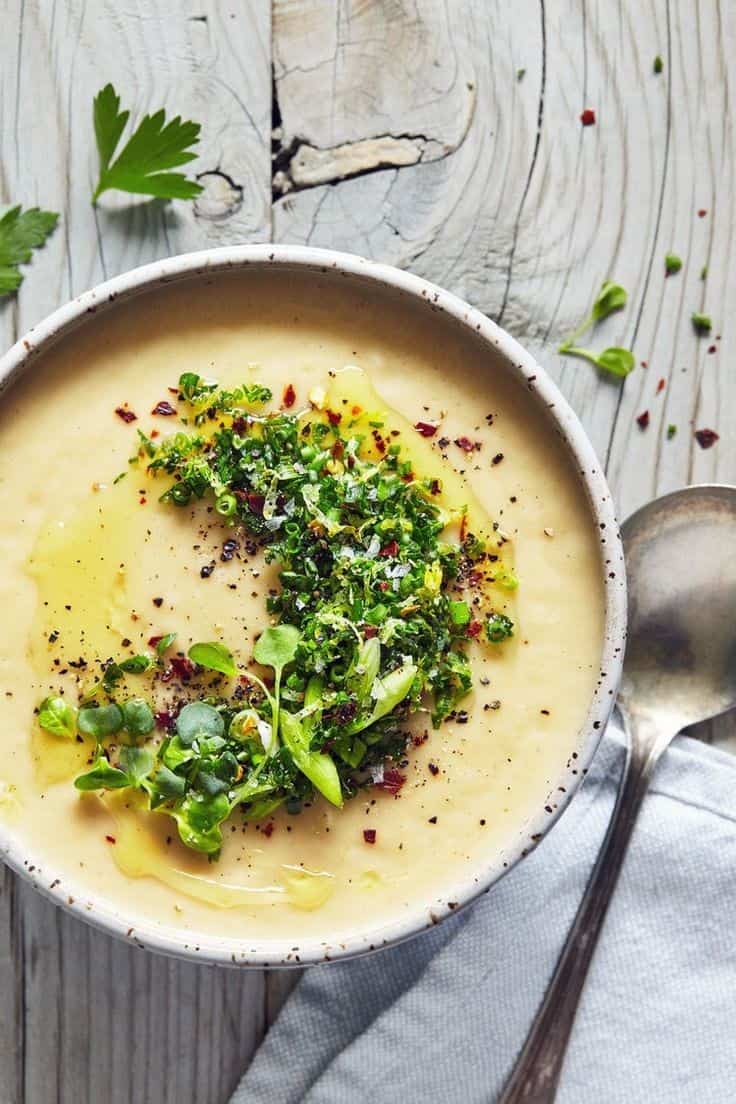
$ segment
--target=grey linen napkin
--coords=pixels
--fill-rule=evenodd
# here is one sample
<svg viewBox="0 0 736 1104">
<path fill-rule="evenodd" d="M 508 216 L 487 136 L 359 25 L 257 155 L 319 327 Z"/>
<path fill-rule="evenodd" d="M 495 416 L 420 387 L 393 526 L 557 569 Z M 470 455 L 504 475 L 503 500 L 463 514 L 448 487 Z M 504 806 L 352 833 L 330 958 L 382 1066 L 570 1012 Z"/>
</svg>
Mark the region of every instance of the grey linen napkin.
<svg viewBox="0 0 736 1104">
<path fill-rule="evenodd" d="M 540 846 L 475 905 L 417 938 L 366 958 L 309 969 L 291 995 L 232 1098 L 231 1104 L 348 1104 L 369 1100 L 373 1104 L 470 1104 L 493 1101 L 503 1085 L 546 986 L 608 822 L 623 761 L 623 736 L 616 724 L 610 724 L 582 790 Z M 736 757 L 681 737 L 663 758 L 644 806 L 583 997 L 557 1099 L 564 1102 L 724 1104 L 736 1098 Z"/>
</svg>

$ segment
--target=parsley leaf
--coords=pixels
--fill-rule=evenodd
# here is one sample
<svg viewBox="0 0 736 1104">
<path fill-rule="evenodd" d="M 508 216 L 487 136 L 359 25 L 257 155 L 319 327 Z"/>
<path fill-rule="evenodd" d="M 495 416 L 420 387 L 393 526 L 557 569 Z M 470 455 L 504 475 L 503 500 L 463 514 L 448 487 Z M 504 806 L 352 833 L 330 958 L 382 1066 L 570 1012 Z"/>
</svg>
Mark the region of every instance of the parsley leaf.
<svg viewBox="0 0 736 1104">
<path fill-rule="evenodd" d="M 23 277 L 16 266 L 30 261 L 33 249 L 42 246 L 55 227 L 59 217 L 57 213 L 43 210 L 36 207 L 23 210 L 19 204 L 7 211 L 0 220 L 0 296 L 14 293 L 20 285 Z"/>
<path fill-rule="evenodd" d="M 199 140 L 200 125 L 177 116 L 167 122 L 164 110 L 145 116 L 116 158 L 112 160 L 129 117 L 129 111 L 120 111 L 120 99 L 112 84 L 108 84 L 95 97 L 93 109 L 94 126 L 100 161 L 100 177 L 93 195 L 93 204 L 106 190 L 113 189 L 167 199 L 192 199 L 202 191 L 201 185 L 187 178 L 183 173 L 166 171 L 194 160 L 196 155 L 188 149 Z"/>
</svg>

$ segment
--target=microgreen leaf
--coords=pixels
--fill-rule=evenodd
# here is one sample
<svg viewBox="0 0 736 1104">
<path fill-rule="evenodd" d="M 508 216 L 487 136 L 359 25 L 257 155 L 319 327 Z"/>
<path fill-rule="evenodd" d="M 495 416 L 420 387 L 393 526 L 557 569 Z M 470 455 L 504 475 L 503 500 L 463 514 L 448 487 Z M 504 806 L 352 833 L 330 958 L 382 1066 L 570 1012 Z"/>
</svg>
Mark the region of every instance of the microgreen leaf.
<svg viewBox="0 0 736 1104">
<path fill-rule="evenodd" d="M 667 276 L 673 275 L 677 273 L 681 270 L 683 262 L 679 256 L 673 253 L 668 253 L 665 257 L 665 270 Z"/>
<path fill-rule="evenodd" d="M 192 199 L 201 193 L 202 186 L 181 173 L 166 171 L 194 160 L 196 155 L 189 148 L 198 141 L 200 125 L 191 121 L 182 121 L 179 115 L 167 122 L 164 110 L 145 116 L 113 162 L 112 160 L 129 116 L 129 111 L 120 111 L 120 100 L 112 85 L 108 84 L 94 97 L 93 116 L 100 163 L 100 175 L 93 197 L 93 204 L 106 190 L 113 189 L 167 199 Z"/>
<path fill-rule="evenodd" d="M 186 791 L 186 779 L 176 774 L 163 763 L 157 766 L 154 775 L 142 780 L 142 785 L 149 795 L 151 802 L 151 808 L 155 809 L 167 801 L 183 797 Z"/>
<path fill-rule="evenodd" d="M 153 660 L 150 655 L 144 654 L 139 654 L 123 659 L 118 665 L 120 670 L 126 673 L 133 673 L 137 674 L 142 673 L 149 669 L 153 664 Z"/>
<path fill-rule="evenodd" d="M 234 677 L 237 673 L 237 668 L 231 652 L 222 644 L 218 642 L 203 642 L 192 645 L 188 652 L 189 659 L 207 669 L 221 673 L 229 677 Z"/>
<path fill-rule="evenodd" d="M 163 656 L 166 651 L 170 648 L 175 641 L 178 633 L 172 632 L 163 635 L 156 645 L 156 652 L 159 657 Z"/>
<path fill-rule="evenodd" d="M 291 625 L 284 624 L 274 627 L 267 627 L 260 636 L 255 646 L 253 654 L 257 663 L 272 667 L 276 673 L 280 673 L 286 665 L 294 659 L 300 636 L 299 630 Z"/>
<path fill-rule="evenodd" d="M 111 766 L 105 754 L 100 752 L 92 764 L 90 770 L 79 776 L 74 780 L 74 784 L 77 789 L 83 791 L 91 791 L 99 789 L 118 789 L 126 787 L 131 784 L 129 777 L 125 772 Z"/>
<path fill-rule="evenodd" d="M 611 281 L 605 281 L 593 304 L 590 313 L 566 340 L 559 347 L 558 352 L 563 353 L 572 353 L 572 347 L 578 338 L 594 325 L 603 320 L 615 311 L 623 308 L 626 304 L 628 296 L 626 291 L 622 286 Z"/>
<path fill-rule="evenodd" d="M 57 696 L 49 696 L 42 701 L 39 708 L 38 721 L 41 728 L 50 733 L 70 739 L 73 739 L 76 733 L 76 710 L 66 702 L 64 698 Z"/>
<path fill-rule="evenodd" d="M 140 786 L 144 779 L 150 775 L 154 767 L 155 760 L 153 754 L 148 748 L 132 746 L 124 746 L 120 752 L 120 766 L 128 777 L 131 786 Z"/>
<path fill-rule="evenodd" d="M 15 292 L 24 279 L 17 266 L 31 261 L 32 250 L 41 247 L 56 226 L 59 217 L 57 213 L 42 210 L 36 207 L 22 211 L 21 205 L 17 205 L 5 212 L 0 221 L 0 297 Z"/>
<path fill-rule="evenodd" d="M 222 736 L 224 729 L 224 722 L 221 714 L 212 706 L 203 702 L 191 702 L 182 709 L 175 722 L 178 735 L 182 743 L 190 746 L 196 738 Z"/>
<path fill-rule="evenodd" d="M 611 347 L 599 353 L 587 349 L 576 347 L 571 347 L 565 350 L 566 355 L 579 357 L 587 360 L 604 371 L 616 377 L 623 378 L 629 374 L 635 366 L 635 359 L 631 350 L 615 347 Z"/>
<path fill-rule="evenodd" d="M 78 726 L 81 733 L 92 736 L 99 740 L 106 737 L 114 735 L 122 729 L 124 722 L 124 714 L 118 705 L 114 703 L 100 706 L 92 705 L 80 707 L 78 717 Z"/>
<path fill-rule="evenodd" d="M 176 821 L 180 837 L 186 846 L 206 854 L 217 854 L 222 846 L 222 836 L 220 825 L 227 817 L 231 810 L 231 805 L 224 792 L 211 797 L 198 793 L 191 793 L 186 796 L 178 807 L 172 810 L 171 814 Z"/>
<path fill-rule="evenodd" d="M 125 729 L 131 737 L 135 738 L 148 735 L 155 728 L 155 717 L 149 704 L 143 699 L 139 697 L 127 699 L 122 705 L 123 723 Z"/>
</svg>

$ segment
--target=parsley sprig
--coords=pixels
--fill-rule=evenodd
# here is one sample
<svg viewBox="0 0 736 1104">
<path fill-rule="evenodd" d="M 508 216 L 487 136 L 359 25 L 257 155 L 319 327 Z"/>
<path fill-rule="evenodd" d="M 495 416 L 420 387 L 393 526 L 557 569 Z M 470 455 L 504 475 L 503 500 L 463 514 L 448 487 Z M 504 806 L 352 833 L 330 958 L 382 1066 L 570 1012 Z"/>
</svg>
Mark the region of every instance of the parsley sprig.
<svg viewBox="0 0 736 1104">
<path fill-rule="evenodd" d="M 120 111 L 120 99 L 112 84 L 108 83 L 95 97 L 93 109 L 94 126 L 99 156 L 100 174 L 93 196 L 93 204 L 106 191 L 112 189 L 166 199 L 192 199 L 201 193 L 203 187 L 180 172 L 167 171 L 188 163 L 197 157 L 190 149 L 199 139 L 200 125 L 177 116 L 167 122 L 164 109 L 144 117 L 117 156 L 113 159 L 130 114 L 128 110 Z"/>
<path fill-rule="evenodd" d="M 611 281 L 605 281 L 588 315 L 565 341 L 559 347 L 558 351 L 563 355 L 578 357 L 589 361 L 606 373 L 621 378 L 627 376 L 636 365 L 632 351 L 619 347 L 610 347 L 598 352 L 575 345 L 576 341 L 585 333 L 614 312 L 623 308 L 627 304 L 628 294 L 622 286 Z"/>
<path fill-rule="evenodd" d="M 7 295 L 16 291 L 24 278 L 17 266 L 31 261 L 32 251 L 42 246 L 56 226 L 59 217 L 58 213 L 42 210 L 36 207 L 23 210 L 18 204 L 6 212 L 0 219 L 0 295 Z"/>
</svg>

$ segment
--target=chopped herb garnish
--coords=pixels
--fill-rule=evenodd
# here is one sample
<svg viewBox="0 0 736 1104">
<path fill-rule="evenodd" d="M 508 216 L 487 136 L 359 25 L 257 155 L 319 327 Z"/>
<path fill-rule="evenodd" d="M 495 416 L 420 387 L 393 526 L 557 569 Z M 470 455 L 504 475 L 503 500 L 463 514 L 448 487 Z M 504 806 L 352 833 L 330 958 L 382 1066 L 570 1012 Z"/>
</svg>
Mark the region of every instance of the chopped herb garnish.
<svg viewBox="0 0 736 1104">
<path fill-rule="evenodd" d="M 76 780 L 79 789 L 134 787 L 143 792 L 150 809 L 171 815 L 186 846 L 215 857 L 222 845 L 222 824 L 237 807 L 247 820 L 264 818 L 280 805 L 295 813 L 318 793 L 338 808 L 364 786 L 375 785 L 396 797 L 407 777 L 398 768 L 412 739 L 408 718 L 420 708 L 429 708 L 435 727 L 451 716 L 464 724 L 469 714 L 458 707 L 473 685 L 469 649 L 499 644 L 514 634 L 513 621 L 501 610 L 519 583 L 503 551 L 508 539 L 491 524 L 441 502 L 437 480 L 417 473 L 380 411 L 355 407 L 338 417 L 323 388 L 310 392 L 311 409 L 291 414 L 285 394 L 281 410 L 265 414 L 261 408 L 272 397 L 269 389 L 253 382 L 228 391 L 190 372 L 179 379 L 178 394 L 189 409 L 189 428 L 154 442 L 147 437 L 139 456 L 150 477 L 166 480 L 160 500 L 174 508 L 205 500 L 224 527 L 237 526 L 238 539 L 223 542 L 224 561 L 241 547 L 262 548 L 266 561 L 278 565 L 280 587 L 270 591 L 266 608 L 273 621 L 258 636 L 253 652 L 254 668 L 219 641 L 194 643 L 187 652 L 162 661 L 176 634 L 149 638 L 153 652 L 107 662 L 95 695 L 60 727 L 94 737 L 99 747 L 92 768 Z M 175 705 L 162 707 L 124 693 L 130 675 L 166 685 L 175 680 Z M 115 762 L 115 746 L 104 743 L 124 731 L 128 739 Z M 157 724 L 165 738 L 138 748 Z M 418 434 L 433 437 L 435 425 L 418 422 Z M 212 673 L 236 679 L 234 686 L 212 677 Z M 199 573 L 211 575 L 214 560 Z"/>
<path fill-rule="evenodd" d="M 700 280 L 705 281 L 708 274 L 708 265 L 703 265 L 700 275 Z"/>
<path fill-rule="evenodd" d="M 653 70 L 654 74 L 658 75 L 663 72 L 664 65 L 662 57 L 658 54 L 654 59 L 653 66 Z"/>
<path fill-rule="evenodd" d="M 674 423 L 670 423 L 667 428 L 667 440 L 672 439 L 676 435 L 677 431 L 677 427 Z"/>
<path fill-rule="evenodd" d="M 23 277 L 19 270 L 18 265 L 28 263 L 31 259 L 33 250 L 41 247 L 56 226 L 59 217 L 57 213 L 42 210 L 36 207 L 24 210 L 18 205 L 7 210 L 0 220 L 0 296 L 14 293 L 22 283 Z"/>
<path fill-rule="evenodd" d="M 681 270 L 683 262 L 679 256 L 673 253 L 668 253 L 665 257 L 665 271 L 667 276 L 673 275 L 677 273 Z"/>
<path fill-rule="evenodd" d="M 526 69 L 522 67 L 518 69 L 516 73 L 517 81 L 522 81 L 526 73 Z"/>
<path fill-rule="evenodd" d="M 697 312 L 693 312 L 692 317 L 692 323 L 696 333 L 700 336 L 708 335 L 711 331 L 712 327 L 712 321 L 710 317 L 704 314 Z"/>
</svg>

